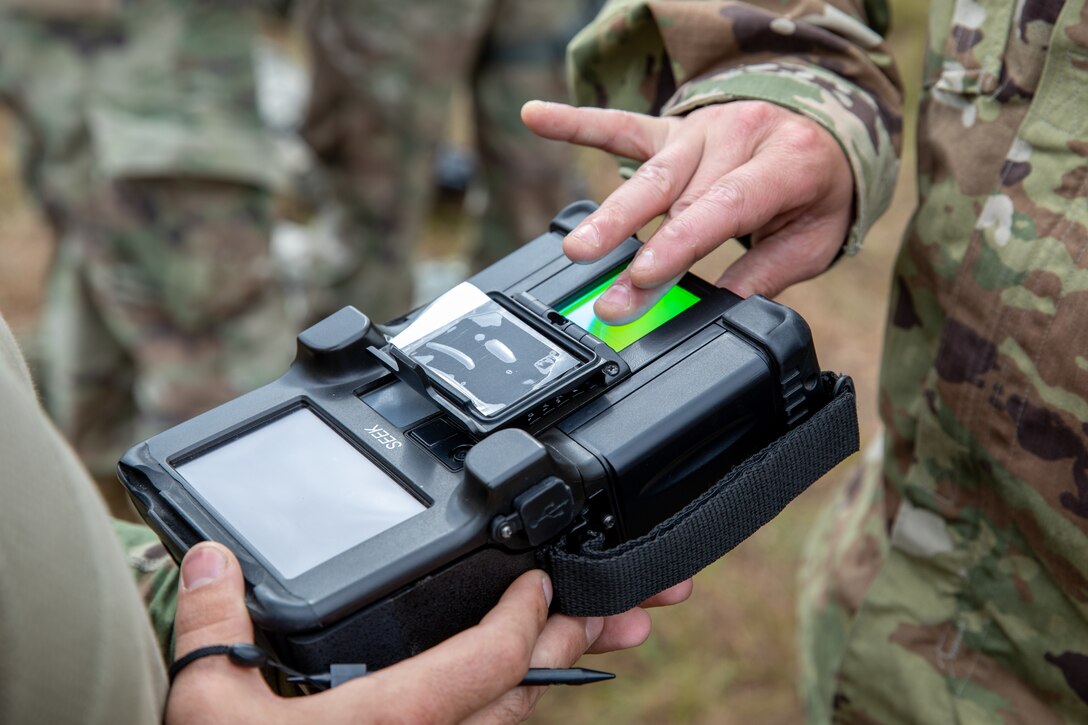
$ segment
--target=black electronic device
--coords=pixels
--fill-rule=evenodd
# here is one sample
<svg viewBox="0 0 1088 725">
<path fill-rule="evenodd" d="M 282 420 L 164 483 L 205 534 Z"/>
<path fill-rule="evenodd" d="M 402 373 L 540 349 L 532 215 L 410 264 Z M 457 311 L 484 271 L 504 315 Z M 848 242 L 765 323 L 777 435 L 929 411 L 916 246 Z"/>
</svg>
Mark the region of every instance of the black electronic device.
<svg viewBox="0 0 1088 725">
<path fill-rule="evenodd" d="M 792 446 L 799 461 L 817 460 L 802 481 L 717 482 L 748 464 L 781 460 L 773 445 L 800 432 L 842 390 L 847 379 L 820 372 L 807 325 L 794 311 L 758 296 L 744 300 L 689 274 L 646 316 L 626 327 L 605 327 L 592 315 L 592 303 L 639 249 L 634 237 L 596 263 L 577 265 L 562 255 L 561 238 L 595 207 L 581 201 L 561 211 L 544 234 L 426 307 L 379 327 L 354 308 L 345 308 L 299 334 L 296 360 L 280 379 L 132 447 L 118 469 L 138 509 L 177 559 L 201 540 L 219 540 L 237 554 L 246 577 L 248 610 L 280 660 L 303 672 L 326 672 L 338 662 L 382 667 L 428 647 L 477 622 L 519 573 L 536 565 L 554 571 L 557 607 L 572 614 L 607 613 L 638 588 L 642 563 L 606 582 L 589 568 L 589 585 L 566 580 L 560 560 L 592 544 L 591 564 L 616 552 L 624 557 L 664 543 L 682 554 L 654 554 L 645 586 L 663 586 L 691 575 L 671 559 L 702 551 L 701 567 L 729 547 L 706 543 L 720 520 L 736 518 L 731 545 L 766 521 L 818 475 L 846 455 L 813 437 Z M 857 448 L 853 396 L 845 411 Z M 724 512 L 709 508 L 712 494 Z"/>
</svg>

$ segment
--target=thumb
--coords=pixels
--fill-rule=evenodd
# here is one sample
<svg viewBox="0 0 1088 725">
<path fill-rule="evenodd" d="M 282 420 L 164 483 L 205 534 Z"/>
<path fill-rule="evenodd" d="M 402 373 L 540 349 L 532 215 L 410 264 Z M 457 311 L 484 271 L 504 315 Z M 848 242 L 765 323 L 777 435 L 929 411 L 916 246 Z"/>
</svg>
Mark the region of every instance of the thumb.
<svg viewBox="0 0 1088 725">
<path fill-rule="evenodd" d="M 220 543 L 205 542 L 191 548 L 182 562 L 175 625 L 175 660 L 200 647 L 253 642 L 253 630 L 244 599 L 244 584 L 240 565 L 232 553 Z M 227 662 L 225 657 L 209 657 L 196 661 L 183 671 L 211 665 L 214 661 Z"/>
</svg>

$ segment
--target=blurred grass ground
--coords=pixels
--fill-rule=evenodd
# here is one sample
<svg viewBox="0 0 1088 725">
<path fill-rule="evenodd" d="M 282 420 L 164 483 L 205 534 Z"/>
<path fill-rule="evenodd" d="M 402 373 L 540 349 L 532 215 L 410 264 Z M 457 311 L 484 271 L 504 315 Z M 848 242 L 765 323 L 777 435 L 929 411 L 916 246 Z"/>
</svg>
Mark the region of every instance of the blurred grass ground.
<svg viewBox="0 0 1088 725">
<path fill-rule="evenodd" d="M 809 524 L 851 467 L 847 462 L 810 489 L 775 520 L 720 561 L 697 576 L 694 596 L 684 605 L 654 612 L 654 632 L 647 644 L 634 651 L 584 658 L 583 665 L 620 674 L 615 681 L 583 688 L 554 689 L 539 705 L 532 722 L 559 725 L 610 721 L 621 723 L 794 723 L 802 718 L 796 691 L 795 599 L 797 565 Z M 904 171 L 892 208 L 871 232 L 862 255 L 844 261 L 819 278 L 791 289 L 779 299 L 801 312 L 811 324 L 823 368 L 851 373 L 857 383 L 863 442 L 877 432 L 876 387 L 882 329 L 894 253 L 914 203 L 913 177 Z M 0 113 L 0 311 L 24 341 L 31 344 L 46 270 L 51 252 L 51 237 L 19 184 L 9 120 Z M 913 110 L 920 72 L 927 3 L 894 0 L 891 39 Z M 465 235 L 463 225 L 443 214 L 433 219 L 424 249 L 426 256 L 443 256 L 463 246 Z M 611 157 L 587 151 L 578 159 L 598 202 L 619 182 Z M 712 281 L 738 251 L 727 247 L 698 265 L 695 272 Z M 913 116 L 908 115 L 903 169 L 912 169 Z"/>
</svg>

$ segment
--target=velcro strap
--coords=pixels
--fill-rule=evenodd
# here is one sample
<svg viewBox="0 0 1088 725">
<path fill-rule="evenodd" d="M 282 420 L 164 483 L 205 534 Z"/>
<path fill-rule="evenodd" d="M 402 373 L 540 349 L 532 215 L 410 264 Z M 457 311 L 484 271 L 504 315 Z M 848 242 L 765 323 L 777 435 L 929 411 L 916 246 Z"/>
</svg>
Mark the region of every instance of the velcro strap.
<svg viewBox="0 0 1088 725">
<path fill-rule="evenodd" d="M 854 390 L 848 379 L 841 379 L 832 400 L 807 420 L 731 470 L 729 474 L 680 511 L 643 536 L 605 550 L 601 534 L 586 540 L 578 553 L 568 551 L 563 540 L 538 551 L 541 562 L 552 578 L 557 611 L 574 616 L 609 616 L 631 609 L 652 595 L 689 578 L 724 555 L 774 517 L 801 492 L 860 447 Z"/>
</svg>

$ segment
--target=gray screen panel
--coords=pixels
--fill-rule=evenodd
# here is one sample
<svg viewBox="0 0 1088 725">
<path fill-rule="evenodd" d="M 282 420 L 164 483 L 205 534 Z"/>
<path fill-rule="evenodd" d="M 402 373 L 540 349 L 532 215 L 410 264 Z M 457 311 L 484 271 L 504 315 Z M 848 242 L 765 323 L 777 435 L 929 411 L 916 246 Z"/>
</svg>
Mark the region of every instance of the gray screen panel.
<svg viewBox="0 0 1088 725">
<path fill-rule="evenodd" d="M 195 491 L 261 555 L 287 579 L 297 576 L 426 509 L 424 505 L 311 411 L 303 407 L 175 468 Z"/>
</svg>

